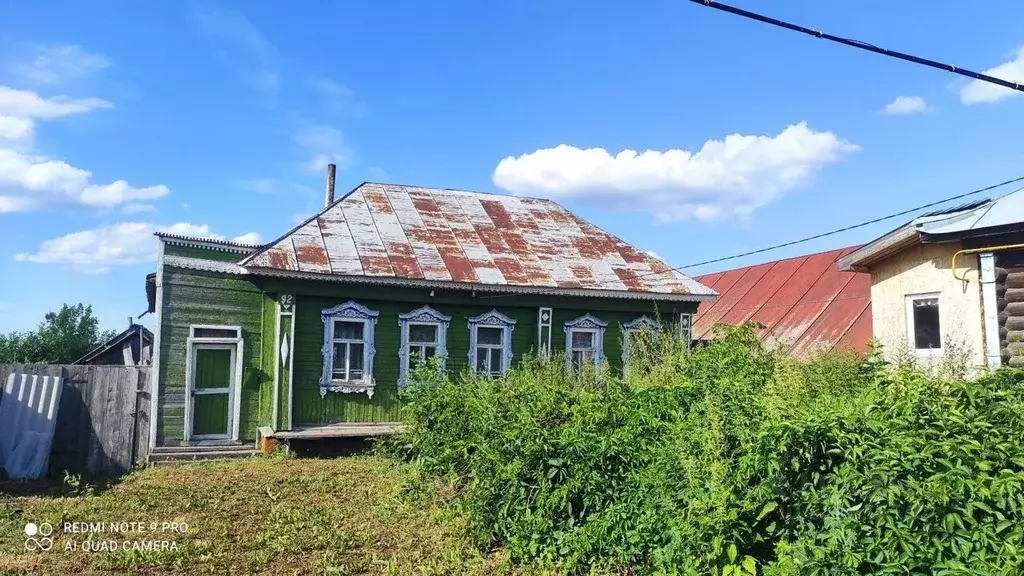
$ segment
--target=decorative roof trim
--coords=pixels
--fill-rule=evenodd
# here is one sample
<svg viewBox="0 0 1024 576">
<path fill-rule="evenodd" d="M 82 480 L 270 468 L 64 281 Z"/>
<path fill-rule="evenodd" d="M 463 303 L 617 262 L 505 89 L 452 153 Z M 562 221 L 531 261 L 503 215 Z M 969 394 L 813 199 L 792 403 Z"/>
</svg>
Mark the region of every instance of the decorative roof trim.
<svg viewBox="0 0 1024 576">
<path fill-rule="evenodd" d="M 493 285 L 444 281 L 417 280 L 389 277 L 346 276 L 296 271 L 284 271 L 275 269 L 255 267 L 246 267 L 249 273 L 261 276 L 311 280 L 384 286 L 429 288 L 531 295 L 570 296 L 638 300 L 685 302 L 711 302 L 717 298 L 717 294 L 678 294 L 672 293 L 599 290 L 537 286 Z"/>
<path fill-rule="evenodd" d="M 187 247 L 210 249 L 217 251 L 232 252 L 247 255 L 259 249 L 260 245 L 243 244 L 218 239 L 182 236 L 158 232 L 154 234 L 166 244 Z"/>
<path fill-rule="evenodd" d="M 181 256 L 170 255 L 166 255 L 162 258 L 165 266 L 195 270 L 240 275 L 244 275 L 249 274 L 247 270 L 232 262 L 225 262 Z"/>
</svg>

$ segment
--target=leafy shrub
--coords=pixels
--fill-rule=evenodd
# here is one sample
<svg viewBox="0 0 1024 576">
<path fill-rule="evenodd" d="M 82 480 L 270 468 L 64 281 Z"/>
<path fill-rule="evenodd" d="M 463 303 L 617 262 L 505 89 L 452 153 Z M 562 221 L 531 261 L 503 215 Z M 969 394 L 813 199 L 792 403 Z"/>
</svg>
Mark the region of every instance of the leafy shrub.
<svg viewBox="0 0 1024 576">
<path fill-rule="evenodd" d="M 751 328 L 731 329 L 710 345 L 692 351 L 666 334 L 640 344 L 623 380 L 606 371 L 571 375 L 560 361 L 530 358 L 502 379 L 449 378 L 435 370 L 422 370 L 408 393 L 402 449 L 429 473 L 449 477 L 460 492 L 475 543 L 482 548 L 504 547 L 514 561 L 549 564 L 574 573 L 608 570 L 641 573 L 766 575 L 892 573 L 1019 573 L 1024 564 L 1024 421 L 1024 373 L 1006 370 L 974 382 L 930 380 L 917 371 L 889 370 L 851 355 L 828 355 L 806 365 L 787 361 L 762 348 Z"/>
</svg>

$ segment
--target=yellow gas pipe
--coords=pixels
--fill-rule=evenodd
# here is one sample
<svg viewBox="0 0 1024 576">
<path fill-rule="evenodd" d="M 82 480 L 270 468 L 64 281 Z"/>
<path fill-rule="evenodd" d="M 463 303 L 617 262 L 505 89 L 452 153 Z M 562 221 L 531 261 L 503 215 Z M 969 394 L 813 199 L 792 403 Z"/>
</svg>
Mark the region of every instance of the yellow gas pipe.
<svg viewBox="0 0 1024 576">
<path fill-rule="evenodd" d="M 966 274 L 962 277 L 957 275 L 956 264 L 957 257 L 963 254 L 971 254 L 1024 248 L 1024 244 L 1011 244 L 991 247 L 961 250 L 954 253 L 952 257 L 951 264 L 952 273 L 955 278 L 967 284 L 970 281 L 966 278 Z"/>
</svg>

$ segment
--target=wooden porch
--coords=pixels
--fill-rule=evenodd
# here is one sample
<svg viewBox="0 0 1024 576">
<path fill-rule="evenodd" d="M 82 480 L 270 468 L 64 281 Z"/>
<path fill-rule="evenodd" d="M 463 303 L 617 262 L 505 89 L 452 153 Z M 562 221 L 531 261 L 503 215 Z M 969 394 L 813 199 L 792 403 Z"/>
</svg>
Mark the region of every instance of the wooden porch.
<svg viewBox="0 0 1024 576">
<path fill-rule="evenodd" d="M 368 438 L 391 435 L 402 431 L 402 422 L 384 422 L 382 423 L 348 423 L 324 425 L 302 426 L 287 430 L 274 430 L 270 427 L 259 427 L 258 449 L 263 452 L 273 452 L 281 442 L 287 443 L 293 440 L 318 440 Z"/>
</svg>

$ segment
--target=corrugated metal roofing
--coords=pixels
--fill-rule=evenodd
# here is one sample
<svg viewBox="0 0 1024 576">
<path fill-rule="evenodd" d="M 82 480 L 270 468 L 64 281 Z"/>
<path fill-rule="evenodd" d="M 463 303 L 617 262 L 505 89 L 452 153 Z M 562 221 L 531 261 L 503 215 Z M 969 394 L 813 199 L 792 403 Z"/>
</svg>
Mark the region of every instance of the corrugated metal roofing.
<svg viewBox="0 0 1024 576">
<path fill-rule="evenodd" d="M 550 200 L 487 194 L 457 190 L 365 183 L 283 237 L 239 263 L 254 272 L 278 271 L 322 275 L 470 284 L 481 286 L 527 287 L 656 295 L 684 299 L 710 299 L 715 292 L 649 255 L 585 221 Z"/>
<path fill-rule="evenodd" d="M 694 323 L 694 339 L 710 339 L 712 326 L 719 323 L 736 325 L 749 321 L 764 325 L 763 338 L 770 345 L 785 345 L 793 357 L 806 357 L 823 351 L 849 349 L 861 352 L 867 351 L 871 335 L 870 274 L 840 271 L 836 264 L 837 260 L 859 248 L 850 247 L 825 252 L 796 257 L 700 276 L 695 279 L 720 293 L 719 299 L 712 303 L 700 303 Z"/>
</svg>

